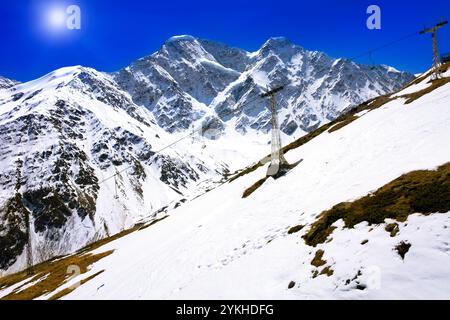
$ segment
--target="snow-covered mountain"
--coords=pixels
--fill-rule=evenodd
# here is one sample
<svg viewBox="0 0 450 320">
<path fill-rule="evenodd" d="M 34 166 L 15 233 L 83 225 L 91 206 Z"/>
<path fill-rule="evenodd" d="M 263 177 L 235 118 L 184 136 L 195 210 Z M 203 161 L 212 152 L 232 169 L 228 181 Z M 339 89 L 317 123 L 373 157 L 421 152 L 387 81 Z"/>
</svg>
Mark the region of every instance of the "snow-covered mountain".
<svg viewBox="0 0 450 320">
<path fill-rule="evenodd" d="M 92 242 L 116 233 L 132 226 L 140 219 L 151 216 L 152 212 L 188 196 L 189 191 L 198 188 L 197 183 L 206 179 L 220 176 L 229 169 L 227 165 L 188 140 L 160 153 L 155 153 L 176 139 L 155 124 L 153 116 L 147 109 L 136 106 L 125 92 L 121 91 L 110 77 L 92 69 L 80 67 L 70 67 L 55 71 L 37 80 L 15 86 L 0 93 L 0 209 L 0 269 L 12 271 L 26 268 L 26 247 L 30 236 L 32 244 L 33 262 L 38 263 L 59 255 L 70 253 Z M 27 219 L 32 231 L 28 235 Z"/>
<path fill-rule="evenodd" d="M 287 161 L 299 164 L 286 175 L 275 180 L 265 178 L 267 164 L 259 162 L 249 166 L 209 192 L 161 215 L 160 219 L 144 225 L 130 233 L 105 240 L 73 255 L 39 266 L 32 277 L 23 273 L 0 279 L 0 296 L 5 298 L 130 299 L 215 299 L 311 299 L 316 298 L 449 299 L 450 255 L 450 69 L 446 65 L 447 70 L 441 79 L 432 81 L 428 72 L 399 92 L 374 99 L 362 104 L 337 120 L 321 127 L 284 148 Z M 79 265 L 81 272 L 70 278 L 61 270 Z"/>
<path fill-rule="evenodd" d="M 0 77 L 0 90 L 4 89 L 8 89 L 19 83 L 17 81 L 8 79 L 1 76 Z"/>
<path fill-rule="evenodd" d="M 252 129 L 267 132 L 270 128 L 270 119 L 266 103 L 257 97 L 266 89 L 281 85 L 287 86 L 279 97 L 280 122 L 282 131 L 289 135 L 299 135 L 337 118 L 342 112 L 371 98 L 397 90 L 413 79 L 413 75 L 385 66 L 373 66 L 357 64 L 347 59 L 332 59 L 323 53 L 309 51 L 292 43 L 284 38 L 271 38 L 257 51 L 252 53 L 211 41 L 198 39 L 190 36 L 177 36 L 168 40 L 158 52 L 143 58 L 114 74 L 114 78 L 121 87 L 130 94 L 136 104 L 146 106 L 154 115 L 159 125 L 171 132 L 182 129 L 187 129 L 191 124 L 202 120 L 209 123 L 213 120 L 216 128 L 222 129 L 229 124 L 240 132 L 246 132 Z"/>
<path fill-rule="evenodd" d="M 159 51 L 115 73 L 109 74 L 79 66 L 59 69 L 39 79 L 22 84 L 0 78 L 0 262 L 0 272 L 10 273 L 26 268 L 28 255 L 34 264 L 77 250 L 90 243 L 117 233 L 144 219 L 152 218 L 162 209 L 169 210 L 209 190 L 223 180 L 223 175 L 267 154 L 269 118 L 265 103 L 258 97 L 266 88 L 281 84 L 287 85 L 278 98 L 283 132 L 293 138 L 336 118 L 351 106 L 376 96 L 398 89 L 413 76 L 384 66 L 364 66 L 342 59 L 334 60 L 321 53 L 308 51 L 282 38 L 269 39 L 257 52 L 251 53 L 210 41 L 181 36 L 169 39 Z M 222 133 L 220 140 L 214 141 L 199 136 L 181 140 L 190 132 L 193 124 L 217 138 Z M 26 254 L 30 242 L 32 255 Z"/>
</svg>

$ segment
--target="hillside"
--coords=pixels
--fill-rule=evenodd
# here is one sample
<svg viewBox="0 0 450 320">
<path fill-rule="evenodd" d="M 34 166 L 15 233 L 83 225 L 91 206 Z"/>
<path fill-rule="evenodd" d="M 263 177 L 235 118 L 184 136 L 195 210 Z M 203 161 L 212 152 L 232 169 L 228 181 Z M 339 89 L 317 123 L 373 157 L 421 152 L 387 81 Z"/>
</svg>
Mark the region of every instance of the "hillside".
<svg viewBox="0 0 450 320">
<path fill-rule="evenodd" d="M 371 100 L 331 123 L 325 125 L 285 147 L 287 161 L 300 163 L 286 175 L 276 180 L 269 178 L 244 199 L 244 192 L 265 176 L 267 164 L 259 162 L 240 171 L 223 184 L 175 209 L 160 213 L 155 220 L 137 226 L 131 230 L 93 245 L 75 254 L 37 266 L 33 277 L 20 273 L 0 279 L 0 294 L 3 298 L 128 299 L 301 299 L 324 298 L 339 299 L 358 298 L 417 299 L 449 299 L 450 257 L 450 70 L 446 70 L 441 80 L 431 81 L 428 72 L 399 92 Z M 68 278 L 76 265 L 81 274 L 74 278 Z"/>
</svg>

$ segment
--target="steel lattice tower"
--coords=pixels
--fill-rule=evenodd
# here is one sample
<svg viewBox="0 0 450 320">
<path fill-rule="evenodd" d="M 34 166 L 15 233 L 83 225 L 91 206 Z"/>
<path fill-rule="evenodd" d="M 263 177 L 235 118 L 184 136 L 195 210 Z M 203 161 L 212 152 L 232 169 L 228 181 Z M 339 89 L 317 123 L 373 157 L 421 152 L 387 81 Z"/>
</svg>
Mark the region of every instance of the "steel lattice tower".
<svg viewBox="0 0 450 320">
<path fill-rule="evenodd" d="M 25 215 L 25 222 L 27 230 L 27 244 L 26 248 L 27 268 L 27 274 L 29 275 L 33 275 L 34 273 L 33 264 L 34 266 L 33 260 L 32 243 L 32 239 L 30 219 L 30 215 L 28 211 L 28 209 Z"/>
<path fill-rule="evenodd" d="M 284 88 L 281 86 L 269 91 L 260 97 L 266 98 L 266 97 L 270 98 L 270 103 L 272 122 L 272 132 L 271 155 L 271 162 L 267 172 L 267 176 L 271 176 L 276 177 L 284 173 L 285 169 L 286 169 L 290 166 L 284 156 L 281 143 L 280 129 L 279 125 L 277 112 L 276 107 L 276 94 Z"/>
<path fill-rule="evenodd" d="M 422 30 L 420 34 L 432 33 L 433 49 L 433 60 L 432 75 L 432 79 L 434 80 L 439 78 L 440 76 L 439 68 L 440 66 L 440 61 L 438 48 L 437 37 L 437 31 L 449 22 L 447 21 L 443 21 L 443 22 L 436 24 L 434 27 Z"/>
</svg>

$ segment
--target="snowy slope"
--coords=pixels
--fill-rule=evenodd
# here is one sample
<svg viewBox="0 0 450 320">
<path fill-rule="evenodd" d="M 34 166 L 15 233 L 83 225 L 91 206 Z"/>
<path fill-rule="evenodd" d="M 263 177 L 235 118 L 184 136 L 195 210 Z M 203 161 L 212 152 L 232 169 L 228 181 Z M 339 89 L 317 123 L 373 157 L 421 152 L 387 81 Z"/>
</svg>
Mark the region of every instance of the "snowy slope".
<svg viewBox="0 0 450 320">
<path fill-rule="evenodd" d="M 386 223 L 369 226 L 363 222 L 352 228 L 344 228 L 341 220 L 337 222 L 330 241 L 314 247 L 308 246 L 301 237 L 317 219 L 317 215 L 342 201 L 351 201 L 364 196 L 406 173 L 420 169 L 434 169 L 450 161 L 450 83 L 446 83 L 407 105 L 405 97 L 396 98 L 375 109 L 359 114 L 359 118 L 338 130 L 331 132 L 326 131 L 307 143 L 286 153 L 289 162 L 304 160 L 287 175 L 276 180 L 270 179 L 248 198 L 242 199 L 243 191 L 263 177 L 266 171 L 265 166 L 215 189 L 177 209 L 168 211 L 169 217 L 149 227 L 97 248 L 93 253 L 102 253 L 114 249 L 112 254 L 93 264 L 88 271 L 40 298 L 47 298 L 78 281 L 97 275 L 67 295 L 65 299 L 109 299 L 113 298 L 144 299 L 192 298 L 196 299 L 233 298 L 241 299 L 382 298 L 394 299 L 401 298 L 450 298 L 450 246 L 450 212 L 425 216 L 414 213 L 405 223 L 399 223 L 400 232 L 393 238 L 385 230 Z M 324 250 L 323 258 L 334 272 L 331 276 L 321 275 L 314 278 L 311 262 L 318 248 Z M 393 249 L 402 239 L 413 244 L 404 261 Z M 430 78 L 425 78 L 405 90 L 417 93 Z M 306 226 L 298 233 L 288 235 L 288 228 L 301 224 Z M 12 293 L 13 288 L 3 288 L 0 295 Z M 288 289 L 288 283 L 295 281 L 293 288 Z M 367 244 L 361 246 L 362 240 L 369 240 Z"/>
</svg>

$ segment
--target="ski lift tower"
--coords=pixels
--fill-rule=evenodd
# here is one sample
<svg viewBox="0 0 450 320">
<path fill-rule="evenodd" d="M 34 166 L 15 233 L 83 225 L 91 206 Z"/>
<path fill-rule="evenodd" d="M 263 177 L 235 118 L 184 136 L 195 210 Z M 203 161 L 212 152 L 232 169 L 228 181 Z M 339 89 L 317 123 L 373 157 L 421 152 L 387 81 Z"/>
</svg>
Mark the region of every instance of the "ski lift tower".
<svg viewBox="0 0 450 320">
<path fill-rule="evenodd" d="M 262 98 L 269 98 L 270 102 L 272 118 L 272 131 L 271 154 L 271 162 L 267 172 L 267 176 L 270 177 L 278 178 L 289 170 L 290 166 L 284 156 L 283 151 L 281 147 L 281 140 L 280 131 L 277 113 L 276 106 L 276 94 L 285 88 L 281 86 L 273 89 L 261 95 Z"/>
<path fill-rule="evenodd" d="M 440 65 L 440 61 L 438 49 L 437 38 L 437 31 L 449 22 L 447 21 L 443 21 L 430 28 L 425 29 L 421 31 L 420 30 L 420 34 L 432 33 L 433 45 L 433 61 L 432 74 L 433 72 L 432 79 L 434 80 L 438 79 L 440 75 L 439 69 Z"/>
</svg>

